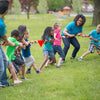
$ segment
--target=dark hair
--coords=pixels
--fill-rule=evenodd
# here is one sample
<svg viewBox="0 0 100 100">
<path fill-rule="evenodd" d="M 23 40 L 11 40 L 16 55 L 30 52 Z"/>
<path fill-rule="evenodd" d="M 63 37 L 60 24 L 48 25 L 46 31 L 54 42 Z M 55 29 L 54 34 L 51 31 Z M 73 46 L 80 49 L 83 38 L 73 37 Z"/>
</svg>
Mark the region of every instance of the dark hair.
<svg viewBox="0 0 100 100">
<path fill-rule="evenodd" d="M 15 36 L 16 37 L 20 36 L 20 34 L 18 30 L 13 30 L 11 33 L 11 37 Z"/>
<path fill-rule="evenodd" d="M 0 2 L 0 14 L 4 14 L 8 9 L 9 3 L 7 0 L 3 0 L 1 1 Z"/>
<path fill-rule="evenodd" d="M 26 31 L 26 26 L 25 25 L 21 25 L 18 27 L 18 31 L 20 32 L 20 39 L 21 41 L 24 36 L 24 32 Z"/>
<path fill-rule="evenodd" d="M 42 37 L 42 38 L 44 41 L 47 36 L 48 36 L 52 37 L 50 35 L 52 28 L 53 27 L 47 27 L 44 31 L 44 33 Z"/>
<path fill-rule="evenodd" d="M 81 18 L 82 18 L 82 25 L 80 26 L 83 26 L 86 21 L 86 19 L 84 15 L 80 14 L 78 14 L 74 19 L 76 25 L 78 19 Z"/>
</svg>

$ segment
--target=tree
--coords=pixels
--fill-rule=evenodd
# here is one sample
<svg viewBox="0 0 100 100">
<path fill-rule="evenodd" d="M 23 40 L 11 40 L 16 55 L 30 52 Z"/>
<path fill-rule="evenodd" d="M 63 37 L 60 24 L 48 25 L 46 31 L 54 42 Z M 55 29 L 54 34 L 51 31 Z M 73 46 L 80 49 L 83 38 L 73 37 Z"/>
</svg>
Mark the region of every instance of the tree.
<svg viewBox="0 0 100 100">
<path fill-rule="evenodd" d="M 61 6 L 64 4 L 64 0 L 47 0 L 48 4 L 48 6 L 49 10 L 53 10 L 54 11 L 63 7 Z"/>
<path fill-rule="evenodd" d="M 38 9 L 41 14 L 43 14 L 47 13 L 48 8 L 47 3 L 47 1 L 45 0 L 39 0 L 39 4 L 37 9 Z"/>
<path fill-rule="evenodd" d="M 100 24 L 100 0 L 94 0 L 94 5 L 95 5 L 94 9 L 93 18 L 92 24 L 93 26 L 96 25 Z"/>
<path fill-rule="evenodd" d="M 31 7 L 34 6 L 32 7 L 36 8 L 38 4 L 38 0 L 19 0 L 21 4 L 21 8 L 24 9 L 26 9 L 27 13 L 27 17 L 29 20 L 29 12 Z"/>
<path fill-rule="evenodd" d="M 20 14 L 21 8 L 21 6 L 19 0 L 15 0 L 13 1 L 14 7 L 14 13 L 16 14 Z"/>
<path fill-rule="evenodd" d="M 74 10 L 78 15 L 81 11 L 82 0 L 73 0 L 73 2 L 72 6 Z"/>
</svg>

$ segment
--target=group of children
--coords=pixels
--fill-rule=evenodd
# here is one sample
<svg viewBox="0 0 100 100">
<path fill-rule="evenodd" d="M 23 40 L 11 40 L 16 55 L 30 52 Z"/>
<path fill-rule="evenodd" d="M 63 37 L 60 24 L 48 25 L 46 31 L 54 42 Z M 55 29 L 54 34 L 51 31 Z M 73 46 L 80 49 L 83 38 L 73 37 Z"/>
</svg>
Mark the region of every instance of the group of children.
<svg viewBox="0 0 100 100">
<path fill-rule="evenodd" d="M 12 64 L 14 67 L 16 74 L 19 74 L 19 71 L 23 72 L 21 74 L 21 79 L 26 79 L 24 75 L 25 71 L 25 66 L 28 66 L 28 68 L 26 72 L 26 74 L 31 73 L 31 67 L 33 67 L 35 69 L 36 73 L 40 73 L 41 72 L 44 65 L 45 65 L 46 69 L 48 66 L 48 64 L 55 64 L 56 62 L 55 54 L 57 53 L 61 56 L 60 57 L 58 61 L 57 68 L 61 68 L 62 67 L 61 65 L 62 61 L 65 57 L 65 55 L 61 47 L 61 40 L 62 38 L 66 38 L 65 36 L 61 36 L 60 34 L 62 27 L 60 23 L 56 23 L 52 26 L 54 27 L 47 27 L 44 31 L 44 35 L 43 33 L 42 39 L 44 42 L 44 46 L 43 50 L 44 58 L 43 62 L 41 63 L 39 69 L 36 67 L 34 58 L 33 57 L 31 54 L 30 50 L 31 44 L 28 40 L 29 36 L 29 32 L 25 25 L 20 25 L 18 28 L 18 30 L 13 30 L 11 33 L 11 37 L 9 37 L 9 41 L 10 41 L 16 45 L 17 46 L 7 46 L 7 55 L 9 60 Z M 94 30 L 88 35 L 85 36 L 91 36 L 93 37 L 89 37 L 93 42 L 95 46 L 96 44 L 96 47 L 99 47 L 100 33 L 100 23 L 97 27 L 97 30 Z M 93 53 L 94 51 L 94 47 L 92 43 L 91 44 L 91 40 L 90 43 L 89 50 L 85 53 L 77 60 L 81 61 L 83 57 L 90 53 Z M 12 78 L 12 74 L 11 76 L 8 78 Z M 21 52 L 21 48 L 22 50 L 22 55 Z M 20 83 L 23 81 L 18 82 Z"/>
</svg>

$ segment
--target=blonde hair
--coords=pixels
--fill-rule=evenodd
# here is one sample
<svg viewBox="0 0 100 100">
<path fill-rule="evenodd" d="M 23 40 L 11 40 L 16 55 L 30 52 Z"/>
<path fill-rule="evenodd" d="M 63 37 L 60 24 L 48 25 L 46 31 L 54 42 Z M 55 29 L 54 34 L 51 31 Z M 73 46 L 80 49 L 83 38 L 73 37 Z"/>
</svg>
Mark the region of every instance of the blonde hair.
<svg viewBox="0 0 100 100">
<path fill-rule="evenodd" d="M 60 23 L 54 23 L 53 28 L 54 30 L 57 29 Z"/>
</svg>

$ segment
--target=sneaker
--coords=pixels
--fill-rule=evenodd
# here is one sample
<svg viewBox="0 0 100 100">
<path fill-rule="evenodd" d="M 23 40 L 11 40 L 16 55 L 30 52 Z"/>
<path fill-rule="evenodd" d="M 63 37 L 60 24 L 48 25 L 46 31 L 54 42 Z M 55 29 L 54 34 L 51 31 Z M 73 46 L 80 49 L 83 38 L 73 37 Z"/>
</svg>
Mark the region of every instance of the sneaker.
<svg viewBox="0 0 100 100">
<path fill-rule="evenodd" d="M 82 61 L 82 60 L 81 56 L 79 59 L 78 57 L 78 61 Z"/>
<path fill-rule="evenodd" d="M 26 74 L 31 74 L 31 71 L 28 71 L 27 69 Z"/>
<path fill-rule="evenodd" d="M 60 65 L 58 66 L 57 64 L 56 68 L 62 68 L 62 66 Z"/>
<path fill-rule="evenodd" d="M 17 78 L 18 79 L 14 80 L 14 84 L 18 84 L 23 82 L 21 80 Z"/>
<path fill-rule="evenodd" d="M 48 68 L 48 66 L 45 66 L 45 68 Z"/>
<path fill-rule="evenodd" d="M 0 85 L 0 88 L 5 88 L 5 85 Z"/>
<path fill-rule="evenodd" d="M 7 87 L 10 86 L 14 86 L 14 84 L 13 83 L 9 83 L 4 85 Z"/>
<path fill-rule="evenodd" d="M 42 72 L 42 70 L 40 69 L 37 71 Z"/>
<path fill-rule="evenodd" d="M 36 73 L 40 73 L 39 69 L 37 72 L 36 70 Z"/>
<path fill-rule="evenodd" d="M 64 63 L 66 61 L 62 60 L 61 63 Z"/>
<path fill-rule="evenodd" d="M 69 59 L 74 59 L 76 57 L 72 57 Z"/>
</svg>

